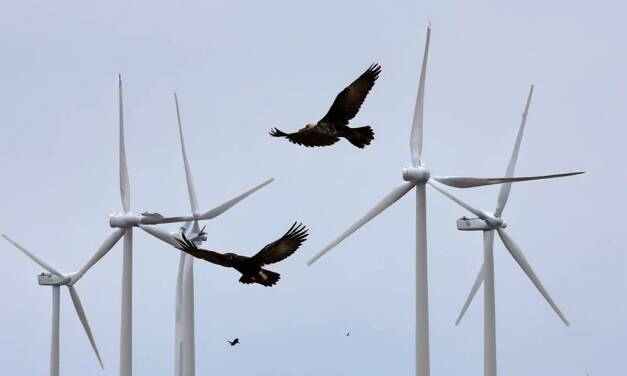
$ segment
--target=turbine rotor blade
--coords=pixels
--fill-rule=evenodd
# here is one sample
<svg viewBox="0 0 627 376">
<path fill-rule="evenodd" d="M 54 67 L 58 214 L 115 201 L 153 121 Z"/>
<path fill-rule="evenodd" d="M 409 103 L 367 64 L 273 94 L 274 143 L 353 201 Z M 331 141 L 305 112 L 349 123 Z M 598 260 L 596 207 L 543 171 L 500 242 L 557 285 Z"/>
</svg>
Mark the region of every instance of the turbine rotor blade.
<svg viewBox="0 0 627 376">
<path fill-rule="evenodd" d="M 546 175 L 535 176 L 515 177 L 484 178 L 449 176 L 433 177 L 431 178 L 442 184 L 457 188 L 470 188 L 474 187 L 498 184 L 527 181 L 547 179 L 571 176 L 586 173 L 584 172 L 568 172 L 570 173 L 565 173 Z"/>
<path fill-rule="evenodd" d="M 459 325 L 462 319 L 473 300 L 484 279 L 484 269 L 483 264 L 479 271 L 471 289 L 468 296 L 456 321 L 454 325 Z"/>
<path fill-rule="evenodd" d="M 122 87 L 121 74 L 119 77 L 119 158 L 120 190 L 122 203 L 125 213 L 129 212 L 130 208 L 130 187 L 127 163 L 125 147 L 124 127 L 123 110 L 123 104 Z"/>
<path fill-rule="evenodd" d="M 191 169 L 186 151 L 184 139 L 180 114 L 179 104 L 177 95 L 175 92 L 174 96 L 176 108 L 177 117 L 179 134 L 182 153 L 186 176 L 186 180 L 192 213 L 197 214 L 199 209 L 198 208 L 197 197 L 195 192 L 194 185 L 191 172 Z"/>
<path fill-rule="evenodd" d="M 550 296 L 540 280 L 531 267 L 524 255 L 522 251 L 504 229 L 501 228 L 497 229 L 499 235 L 505 246 L 524 272 L 525 272 L 531 281 L 556 313 L 566 326 L 570 326 L 569 322 Z"/>
<path fill-rule="evenodd" d="M 421 159 L 423 139 L 423 125 L 424 103 L 424 96 L 426 73 L 430 40 L 431 28 L 429 24 L 427 31 L 425 46 L 419 81 L 415 108 L 410 139 L 410 150 L 412 163 L 414 167 L 421 165 Z"/>
<path fill-rule="evenodd" d="M 193 218 L 199 220 L 206 220 L 211 219 L 218 216 L 226 211 L 250 195 L 258 190 L 274 181 L 274 178 L 271 178 L 253 188 L 230 200 L 212 209 L 201 214 L 198 218 Z"/>
<path fill-rule="evenodd" d="M 71 286 L 75 284 L 89 269 L 105 255 L 110 251 L 113 246 L 117 243 L 123 235 L 125 231 L 124 229 L 118 229 L 109 235 L 97 251 L 92 257 L 77 273 L 73 275 L 69 284 Z"/>
<path fill-rule="evenodd" d="M 391 193 L 386 196 L 373 208 L 336 239 L 324 248 L 309 261 L 307 265 L 311 265 L 338 244 L 386 209 L 410 191 L 416 185 L 413 183 L 407 182 L 393 190 Z"/>
<path fill-rule="evenodd" d="M 533 92 L 534 86 L 531 85 L 521 122 L 517 135 L 514 147 L 505 175 L 505 177 L 509 178 L 513 177 L 519 153 L 529 108 Z M 501 216 L 509 196 L 511 189 L 511 184 L 503 184 L 500 188 L 495 214 L 496 218 Z"/>
<path fill-rule="evenodd" d="M 175 236 L 171 234 L 154 226 L 146 225 L 138 225 L 141 229 L 159 239 L 172 246 L 177 248 L 180 246 L 176 240 Z"/>
<path fill-rule="evenodd" d="M 141 221 L 142 223 L 147 225 L 194 221 L 211 219 L 216 217 L 223 213 L 250 195 L 263 187 L 274 181 L 274 177 L 264 182 L 234 198 L 214 208 L 199 215 L 191 215 L 171 217 L 163 217 L 159 218 L 149 217 L 143 217 Z"/>
<path fill-rule="evenodd" d="M 429 181 L 428 184 L 430 185 L 438 191 L 446 196 L 456 203 L 472 213 L 473 214 L 482 219 L 488 221 L 493 219 L 486 213 L 481 210 L 475 208 L 471 206 L 452 194 L 442 188 L 441 188 Z"/>
<path fill-rule="evenodd" d="M 51 273 L 59 277 L 63 278 L 65 276 L 53 267 L 27 250 L 4 234 L 1 234 L 5 239 L 12 244 L 23 253 L 37 264 Z"/>
<path fill-rule="evenodd" d="M 72 286 L 67 286 L 74 306 L 77 314 L 81 322 L 92 348 L 95 353 L 99 363 L 102 369 L 104 369 L 104 365 L 102 361 L 98 350 L 90 327 L 85 313 L 79 296 L 77 290 Z"/>
</svg>

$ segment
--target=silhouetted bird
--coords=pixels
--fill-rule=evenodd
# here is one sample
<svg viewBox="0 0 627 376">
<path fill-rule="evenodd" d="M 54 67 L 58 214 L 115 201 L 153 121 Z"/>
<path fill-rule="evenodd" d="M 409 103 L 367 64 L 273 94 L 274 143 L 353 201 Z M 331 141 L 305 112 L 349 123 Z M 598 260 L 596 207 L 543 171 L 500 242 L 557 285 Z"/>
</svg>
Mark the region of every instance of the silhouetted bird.
<svg viewBox="0 0 627 376">
<path fill-rule="evenodd" d="M 238 338 L 236 338 L 232 341 L 228 341 L 228 340 L 226 341 L 232 346 L 234 346 L 240 343 Z"/>
<path fill-rule="evenodd" d="M 290 142 L 308 147 L 332 145 L 338 141 L 340 137 L 344 137 L 356 147 L 363 148 L 371 143 L 374 138 L 374 132 L 370 126 L 351 128 L 347 126 L 350 120 L 355 117 L 368 94 L 374 85 L 381 71 L 381 67 L 377 64 L 372 64 L 360 77 L 338 94 L 327 114 L 317 123 L 310 123 L 297 132 L 288 134 L 276 128 L 272 129 L 270 135 L 277 137 L 286 137 Z"/>
<path fill-rule="evenodd" d="M 306 239 L 308 235 L 306 227 L 300 223 L 294 223 L 288 231 L 279 239 L 267 245 L 255 255 L 251 257 L 238 255 L 233 253 L 229 253 L 223 254 L 208 250 L 200 249 L 182 233 L 183 240 L 177 239 L 181 250 L 195 257 L 203 259 L 212 263 L 226 267 L 232 267 L 239 271 L 242 275 L 239 281 L 245 284 L 257 283 L 266 286 L 273 286 L 280 278 L 280 274 L 262 268 L 262 266 L 278 262 L 283 260 L 293 254 L 301 245 Z"/>
<path fill-rule="evenodd" d="M 350 336 L 350 332 L 348 332 L 347 331 L 346 336 Z"/>
</svg>

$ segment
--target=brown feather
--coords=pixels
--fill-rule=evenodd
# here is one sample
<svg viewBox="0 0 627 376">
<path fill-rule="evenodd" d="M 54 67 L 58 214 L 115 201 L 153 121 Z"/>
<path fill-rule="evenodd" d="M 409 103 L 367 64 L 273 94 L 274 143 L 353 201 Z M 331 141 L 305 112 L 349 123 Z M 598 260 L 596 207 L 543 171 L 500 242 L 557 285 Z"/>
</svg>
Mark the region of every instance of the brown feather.
<svg viewBox="0 0 627 376">
<path fill-rule="evenodd" d="M 319 122 L 329 123 L 337 125 L 347 125 L 350 120 L 355 117 L 369 92 L 373 87 L 381 71 L 381 66 L 375 63 L 370 66 L 363 74 L 341 92 L 337 96 L 328 112 Z"/>
</svg>

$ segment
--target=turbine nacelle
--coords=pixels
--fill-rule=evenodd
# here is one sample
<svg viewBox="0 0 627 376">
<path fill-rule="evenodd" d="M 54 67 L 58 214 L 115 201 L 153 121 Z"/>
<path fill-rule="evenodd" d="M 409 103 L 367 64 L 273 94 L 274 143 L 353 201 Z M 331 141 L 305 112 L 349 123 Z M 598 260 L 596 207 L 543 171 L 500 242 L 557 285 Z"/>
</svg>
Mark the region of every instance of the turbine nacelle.
<svg viewBox="0 0 627 376">
<path fill-rule="evenodd" d="M 494 230 L 498 228 L 506 228 L 508 224 L 500 218 L 493 217 L 489 216 L 489 220 L 485 220 L 480 218 L 471 218 L 463 217 L 457 220 L 457 229 L 461 231 L 479 231 Z"/>
<path fill-rule="evenodd" d="M 144 216 L 131 213 L 118 213 L 116 212 L 112 214 L 111 213 L 109 223 L 111 228 L 120 228 L 127 229 L 132 227 L 136 227 L 143 223 Z"/>
<path fill-rule="evenodd" d="M 57 286 L 68 285 L 72 277 L 66 276 L 61 277 L 47 272 L 42 272 L 37 276 L 39 285 L 52 286 Z"/>
<path fill-rule="evenodd" d="M 416 167 L 409 167 L 405 168 L 402 172 L 403 180 L 414 183 L 418 184 L 419 183 L 426 183 L 430 178 L 430 171 L 422 166 Z"/>
</svg>

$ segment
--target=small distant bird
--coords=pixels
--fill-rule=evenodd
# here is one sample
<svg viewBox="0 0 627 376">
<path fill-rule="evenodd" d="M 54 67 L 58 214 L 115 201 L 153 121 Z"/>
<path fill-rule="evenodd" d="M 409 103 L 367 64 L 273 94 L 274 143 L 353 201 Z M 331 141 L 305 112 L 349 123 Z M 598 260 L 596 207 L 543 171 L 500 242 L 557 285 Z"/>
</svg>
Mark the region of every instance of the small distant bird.
<svg viewBox="0 0 627 376">
<path fill-rule="evenodd" d="M 227 340 L 228 343 L 232 346 L 234 346 L 240 343 L 239 339 L 237 338 L 236 337 L 233 341 L 229 341 Z"/>
<path fill-rule="evenodd" d="M 350 120 L 355 117 L 369 92 L 373 87 L 381 71 L 381 66 L 377 64 L 372 64 L 360 77 L 338 94 L 327 114 L 316 123 L 310 123 L 297 132 L 288 134 L 276 128 L 270 130 L 270 135 L 276 137 L 285 137 L 292 143 L 309 147 L 332 145 L 338 141 L 340 137 L 344 137 L 356 147 L 363 148 L 371 143 L 374 138 L 374 132 L 370 126 L 351 128 L 347 126 Z"/>
<path fill-rule="evenodd" d="M 350 332 L 348 332 L 347 331 L 346 336 L 350 336 Z"/>
<path fill-rule="evenodd" d="M 242 274 L 239 282 L 246 284 L 250 284 L 257 283 L 267 287 L 272 286 L 277 283 L 280 278 L 280 274 L 262 268 L 262 266 L 282 261 L 294 253 L 306 239 L 308 235 L 306 227 L 300 223 L 295 222 L 285 234 L 277 240 L 267 245 L 255 255 L 251 257 L 238 255 L 233 253 L 222 254 L 217 252 L 197 248 L 197 246 L 182 233 L 183 240 L 176 239 L 179 244 L 179 249 L 193 256 L 221 266 L 234 268 Z"/>
</svg>

